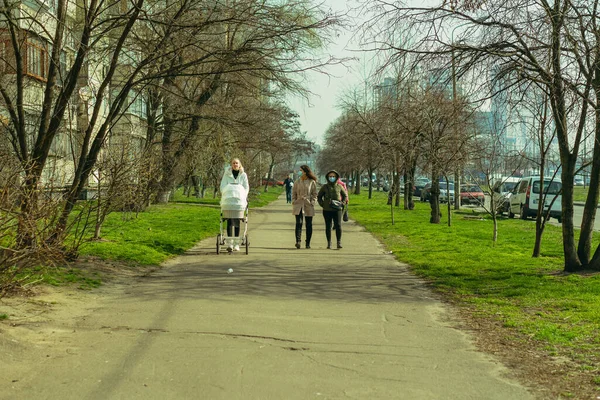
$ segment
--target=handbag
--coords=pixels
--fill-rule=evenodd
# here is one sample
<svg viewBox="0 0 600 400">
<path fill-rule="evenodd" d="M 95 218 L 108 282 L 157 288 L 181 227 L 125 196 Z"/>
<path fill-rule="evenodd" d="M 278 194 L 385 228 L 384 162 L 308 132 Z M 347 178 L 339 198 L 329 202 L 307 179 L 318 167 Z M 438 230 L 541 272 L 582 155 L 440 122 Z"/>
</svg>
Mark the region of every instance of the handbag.
<svg viewBox="0 0 600 400">
<path fill-rule="evenodd" d="M 344 207 L 344 203 L 340 202 L 342 201 L 334 200 L 330 200 L 330 205 L 333 210 L 341 211 Z"/>
<path fill-rule="evenodd" d="M 348 216 L 348 212 L 347 208 L 346 208 L 343 215 L 343 220 L 344 222 L 348 222 L 349 218 Z"/>
<path fill-rule="evenodd" d="M 344 208 L 344 203 L 341 201 L 333 199 L 331 199 L 329 203 L 331 208 L 334 210 L 339 211 L 343 210 Z M 332 197 L 331 189 L 328 184 L 329 196 Z"/>
</svg>

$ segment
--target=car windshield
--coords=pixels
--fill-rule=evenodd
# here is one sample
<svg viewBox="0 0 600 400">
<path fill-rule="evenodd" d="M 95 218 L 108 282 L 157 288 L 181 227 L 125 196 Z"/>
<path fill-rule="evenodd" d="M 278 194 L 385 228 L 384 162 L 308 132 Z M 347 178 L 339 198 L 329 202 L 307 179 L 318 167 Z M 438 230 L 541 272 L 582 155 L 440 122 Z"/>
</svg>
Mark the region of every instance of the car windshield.
<svg viewBox="0 0 600 400">
<path fill-rule="evenodd" d="M 508 191 L 508 192 L 512 191 L 517 184 L 516 182 L 508 182 L 504 183 L 504 191 Z"/>
<path fill-rule="evenodd" d="M 465 186 L 461 187 L 461 192 L 482 192 L 482 190 L 477 186 Z"/>
<path fill-rule="evenodd" d="M 560 193 L 562 186 L 561 182 L 551 181 L 544 181 L 544 190 L 546 194 L 550 194 L 555 195 Z M 536 181 L 533 183 L 533 187 L 532 189 L 533 193 L 539 194 L 540 192 L 540 181 Z"/>
<path fill-rule="evenodd" d="M 440 190 L 446 190 L 447 188 L 447 184 L 445 183 L 440 183 Z M 451 183 L 448 185 L 450 190 L 454 190 L 454 185 Z"/>
</svg>

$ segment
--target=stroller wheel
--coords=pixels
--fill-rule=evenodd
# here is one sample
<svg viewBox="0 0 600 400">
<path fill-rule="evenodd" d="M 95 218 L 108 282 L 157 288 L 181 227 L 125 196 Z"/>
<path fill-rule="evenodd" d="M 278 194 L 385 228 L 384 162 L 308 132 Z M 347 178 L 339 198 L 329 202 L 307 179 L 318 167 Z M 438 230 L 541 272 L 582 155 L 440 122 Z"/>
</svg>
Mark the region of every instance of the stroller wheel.
<svg viewBox="0 0 600 400">
<path fill-rule="evenodd" d="M 249 248 L 249 243 L 248 236 L 247 234 L 244 239 L 245 245 L 245 252 L 247 256 Z"/>
<path fill-rule="evenodd" d="M 217 237 L 216 246 L 216 253 L 219 254 L 220 252 L 221 239 L 221 235 L 220 233 Z"/>
</svg>

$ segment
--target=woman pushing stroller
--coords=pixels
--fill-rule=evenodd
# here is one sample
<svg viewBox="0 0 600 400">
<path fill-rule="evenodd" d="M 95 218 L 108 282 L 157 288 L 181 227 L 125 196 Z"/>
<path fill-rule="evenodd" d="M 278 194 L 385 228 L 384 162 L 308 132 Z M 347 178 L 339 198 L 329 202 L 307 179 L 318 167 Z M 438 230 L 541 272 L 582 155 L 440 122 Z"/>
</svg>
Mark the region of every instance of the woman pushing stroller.
<svg viewBox="0 0 600 400">
<path fill-rule="evenodd" d="M 227 238 L 228 236 L 227 247 L 228 251 L 239 251 L 240 239 L 240 222 L 243 218 L 247 205 L 247 198 L 249 190 L 248 178 L 238 158 L 232 158 L 230 167 L 227 168 L 221 180 L 220 189 L 222 194 L 221 205 L 223 215 L 227 220 Z"/>
</svg>

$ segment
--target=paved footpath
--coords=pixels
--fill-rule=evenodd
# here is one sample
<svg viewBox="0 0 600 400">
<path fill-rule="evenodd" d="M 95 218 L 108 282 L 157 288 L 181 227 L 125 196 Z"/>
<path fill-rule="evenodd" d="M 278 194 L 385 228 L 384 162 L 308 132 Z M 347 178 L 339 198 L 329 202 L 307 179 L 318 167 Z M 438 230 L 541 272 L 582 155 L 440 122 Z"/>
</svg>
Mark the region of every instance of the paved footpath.
<svg viewBox="0 0 600 400">
<path fill-rule="evenodd" d="M 216 238 L 205 240 L 187 254 L 171 261 L 163 269 L 104 299 L 88 315 L 78 318 L 68 330 L 56 331 L 57 340 L 67 341 L 72 349 L 62 356 L 43 359 L 8 390 L 6 384 L 0 392 L 1 399 L 228 399 L 359 399 L 363 400 L 392 399 L 478 399 L 532 399 L 533 395 L 507 375 L 507 370 L 496 360 L 475 350 L 468 335 L 454 328 L 449 312 L 424 285 L 384 250 L 374 238 L 352 222 L 344 223 L 343 250 L 326 250 L 321 213 L 315 217 L 313 246 L 311 250 L 293 248 L 294 222 L 290 206 L 280 199 L 268 207 L 251 211 L 249 224 L 250 254 L 239 253 L 215 255 Z"/>
</svg>

